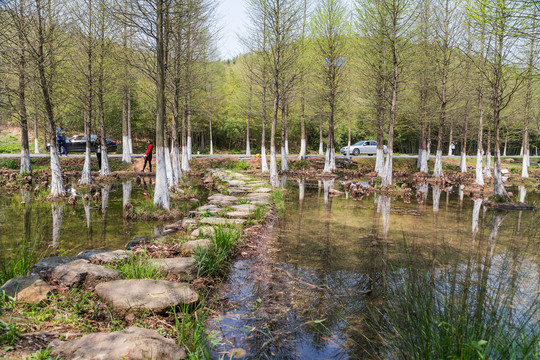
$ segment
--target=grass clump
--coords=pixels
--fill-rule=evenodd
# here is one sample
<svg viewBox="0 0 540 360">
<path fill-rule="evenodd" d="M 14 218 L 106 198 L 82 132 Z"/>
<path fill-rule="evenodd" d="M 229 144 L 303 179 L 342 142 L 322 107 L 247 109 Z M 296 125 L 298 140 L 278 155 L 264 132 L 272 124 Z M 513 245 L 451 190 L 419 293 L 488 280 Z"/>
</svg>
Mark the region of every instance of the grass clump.
<svg viewBox="0 0 540 360">
<path fill-rule="evenodd" d="M 265 219 L 266 218 L 267 206 L 257 206 L 257 208 L 252 212 L 250 212 L 250 220 L 254 220 L 259 223 L 262 223 Z"/>
<path fill-rule="evenodd" d="M 304 159 L 301 159 L 297 161 L 292 161 L 290 162 L 290 166 L 291 170 L 301 170 L 306 168 L 309 167 L 310 164 L 308 160 Z"/>
<path fill-rule="evenodd" d="M 39 250 L 39 234 L 33 237 L 27 236 L 23 242 L 15 245 L 12 250 L 5 249 L 1 244 L 0 246 L 0 285 L 11 279 L 28 274 L 30 269 L 43 255 Z"/>
<path fill-rule="evenodd" d="M 176 332 L 177 343 L 185 348 L 188 358 L 194 360 L 210 358 L 208 350 L 208 337 L 205 324 L 209 312 L 208 308 L 204 308 L 204 300 L 202 300 L 194 310 L 192 306 L 182 305 L 179 309 L 173 308 L 172 311 L 175 321 L 174 331 Z"/>
<path fill-rule="evenodd" d="M 163 280 L 165 277 L 157 265 L 153 264 L 149 255 L 145 250 L 134 254 L 129 254 L 127 258 L 121 261 L 115 266 L 112 267 L 118 271 L 123 279 L 148 279 Z"/>
<path fill-rule="evenodd" d="M 248 170 L 250 169 L 250 165 L 245 161 L 241 160 L 237 161 L 231 161 L 226 163 L 224 167 L 229 170 L 241 171 L 242 170 Z"/>
<path fill-rule="evenodd" d="M 207 248 L 196 248 L 194 257 L 197 262 L 199 269 L 199 276 L 217 276 L 225 271 L 233 254 L 237 243 L 241 235 L 241 231 L 239 227 L 217 226 L 214 229 L 214 233 L 211 239 L 211 245 Z"/>
<path fill-rule="evenodd" d="M 12 324 L 6 322 L 0 319 L 0 344 L 14 345 L 20 337 L 21 333 L 21 332 L 18 327 Z"/>
<path fill-rule="evenodd" d="M 277 188 L 279 189 L 275 189 L 271 192 L 272 200 L 278 212 L 279 213 L 283 212 L 285 208 L 284 195 L 282 189 Z"/>
</svg>

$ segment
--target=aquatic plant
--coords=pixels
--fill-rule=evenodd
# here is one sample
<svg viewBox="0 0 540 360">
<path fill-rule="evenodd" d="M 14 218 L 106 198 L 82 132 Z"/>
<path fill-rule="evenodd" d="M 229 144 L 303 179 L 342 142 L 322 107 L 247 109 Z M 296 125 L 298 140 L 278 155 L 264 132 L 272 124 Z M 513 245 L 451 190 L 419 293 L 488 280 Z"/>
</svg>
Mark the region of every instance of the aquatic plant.
<svg viewBox="0 0 540 360">
<path fill-rule="evenodd" d="M 284 211 L 285 208 L 284 197 L 282 189 L 277 188 L 279 189 L 275 189 L 271 192 L 272 200 L 275 206 L 277 211 L 280 212 Z"/>
<path fill-rule="evenodd" d="M 13 249 L 6 249 L 4 243 L 0 242 L 0 285 L 13 278 L 20 276 L 27 275 L 30 269 L 43 255 L 39 250 L 40 236 L 25 236 L 24 240 L 14 246 Z"/>
<path fill-rule="evenodd" d="M 516 257 L 501 258 L 496 260 L 486 257 L 482 264 L 476 263 L 472 255 L 468 264 L 455 264 L 444 270 L 423 269 L 411 266 L 403 271 L 392 272 L 386 279 L 387 301 L 380 311 L 379 316 L 370 316 L 376 322 L 376 329 L 384 338 L 392 359 L 538 359 L 540 355 L 540 323 L 539 294 L 528 297 L 520 293 L 520 282 L 523 275 L 512 266 L 523 260 Z M 479 273 L 473 269 L 483 268 Z"/>
<path fill-rule="evenodd" d="M 116 265 L 111 267 L 118 271 L 123 279 L 148 279 L 163 280 L 165 278 L 158 266 L 151 262 L 149 254 L 145 251 L 143 251 L 133 254 L 130 253 L 126 259 L 121 261 Z"/>
<path fill-rule="evenodd" d="M 226 269 L 231 256 L 234 254 L 235 247 L 241 235 L 241 231 L 239 227 L 217 226 L 214 229 L 214 233 L 211 239 L 211 243 L 209 247 L 205 248 L 200 247 L 195 249 L 194 257 L 197 262 L 199 270 L 199 276 L 215 276 L 221 273 Z"/>
</svg>

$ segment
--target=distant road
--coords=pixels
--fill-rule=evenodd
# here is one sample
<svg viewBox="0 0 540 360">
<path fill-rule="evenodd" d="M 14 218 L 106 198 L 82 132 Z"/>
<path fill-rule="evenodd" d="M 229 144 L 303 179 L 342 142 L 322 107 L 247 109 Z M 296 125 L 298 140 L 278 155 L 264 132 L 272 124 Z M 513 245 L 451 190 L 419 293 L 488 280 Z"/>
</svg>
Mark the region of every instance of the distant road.
<svg viewBox="0 0 540 360">
<path fill-rule="evenodd" d="M 193 157 L 207 158 L 208 157 L 215 158 L 242 157 L 242 158 L 246 157 L 245 154 L 213 154 L 215 155 L 202 154 L 198 155 L 193 153 Z M 0 158 L 20 158 L 20 154 L 14 154 L 0 153 Z M 30 154 L 31 158 L 48 158 L 49 154 L 42 153 L 44 154 Z M 394 155 L 394 158 L 417 158 L 417 155 Z M 75 154 L 71 154 L 66 157 L 74 158 L 84 158 L 84 153 L 79 153 Z M 371 158 L 375 159 L 375 157 L 366 155 L 356 156 L 351 155 L 352 158 Z M 109 158 L 122 158 L 122 154 L 109 154 Z M 312 158 L 324 158 L 324 155 L 307 155 L 307 157 Z M 132 154 L 131 156 L 135 158 L 140 158 L 144 157 L 144 154 Z M 522 156 L 514 155 L 516 156 L 506 156 L 506 158 L 522 158 Z M 298 156 L 298 154 L 290 154 L 287 158 L 294 158 Z M 443 156 L 443 158 L 459 158 L 459 156 Z M 336 158 L 344 158 L 344 155 L 336 155 Z M 475 155 L 470 155 L 466 158 L 475 158 Z M 429 157 L 433 158 L 436 156 L 432 155 Z M 505 155 L 500 157 L 505 158 Z M 533 158 L 537 156 L 530 156 Z"/>
</svg>

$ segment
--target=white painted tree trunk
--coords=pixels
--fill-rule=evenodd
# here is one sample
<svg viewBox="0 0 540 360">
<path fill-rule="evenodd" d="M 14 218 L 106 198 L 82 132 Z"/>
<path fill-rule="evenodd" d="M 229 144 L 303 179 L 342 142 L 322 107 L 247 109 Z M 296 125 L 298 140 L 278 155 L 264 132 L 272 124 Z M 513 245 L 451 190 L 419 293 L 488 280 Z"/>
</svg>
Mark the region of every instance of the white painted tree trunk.
<svg viewBox="0 0 540 360">
<path fill-rule="evenodd" d="M 299 200 L 304 200 L 305 194 L 305 180 L 303 179 L 300 180 L 300 179 L 296 181 L 298 181 L 299 191 Z"/>
<path fill-rule="evenodd" d="M 503 152 L 503 156 L 507 156 L 507 142 L 505 142 Z"/>
<path fill-rule="evenodd" d="M 101 166 L 100 175 L 103 176 L 110 176 L 111 172 L 108 159 L 107 148 L 106 144 L 101 144 L 102 153 L 101 158 Z"/>
<path fill-rule="evenodd" d="M 301 139 L 301 146 L 299 155 L 298 159 L 301 160 L 306 158 L 306 153 L 307 149 L 306 144 L 306 139 Z"/>
<path fill-rule="evenodd" d="M 393 152 L 394 151 L 389 148 L 387 153 L 386 156 L 383 173 L 381 177 L 382 179 L 382 185 L 384 186 L 388 186 L 392 185 L 393 175 Z"/>
<path fill-rule="evenodd" d="M 491 152 L 488 152 L 486 155 L 486 164 L 483 171 L 484 177 L 485 178 L 490 178 L 492 177 L 491 168 L 491 161 L 492 155 L 491 157 Z"/>
<path fill-rule="evenodd" d="M 429 156 L 427 148 L 422 150 L 421 164 L 420 168 L 420 172 L 423 172 L 427 174 L 429 170 L 428 167 L 428 162 Z"/>
<path fill-rule="evenodd" d="M 20 167 L 20 173 L 26 173 L 31 172 L 30 154 L 29 149 L 22 149 L 21 147 Z"/>
<path fill-rule="evenodd" d="M 246 141 L 246 156 L 251 156 L 250 144 L 249 139 L 249 137 Z"/>
<path fill-rule="evenodd" d="M 277 165 L 277 161 L 275 147 L 271 146 L 270 153 L 270 183 L 272 187 L 276 188 L 280 186 L 279 178 L 278 174 Z"/>
<path fill-rule="evenodd" d="M 35 154 L 39 154 L 40 153 L 39 148 L 39 142 L 38 138 L 37 133 L 36 133 L 34 141 L 34 148 L 35 146 L 34 152 Z"/>
<path fill-rule="evenodd" d="M 351 143 L 349 140 L 348 142 L 346 154 L 346 157 L 349 161 L 350 159 L 350 151 Z"/>
<path fill-rule="evenodd" d="M 63 221 L 63 204 L 53 202 L 51 203 L 52 211 L 52 246 L 57 247 L 60 239 L 62 223 Z"/>
<path fill-rule="evenodd" d="M 280 183 L 281 188 L 285 188 L 287 184 L 287 179 L 288 181 L 287 175 L 282 175 Z"/>
<path fill-rule="evenodd" d="M 126 180 L 122 182 L 123 196 L 123 208 L 125 208 L 127 204 L 129 204 L 131 200 L 132 182 L 131 180 Z"/>
<path fill-rule="evenodd" d="M 192 160 L 192 140 L 191 136 L 188 136 L 187 139 L 187 148 L 188 160 Z"/>
<path fill-rule="evenodd" d="M 289 170 L 287 158 L 286 150 L 284 146 L 282 144 L 281 149 L 281 170 L 283 171 L 287 171 Z"/>
<path fill-rule="evenodd" d="M 128 138 L 129 146 L 129 150 L 130 154 L 133 154 L 133 148 L 131 135 L 129 135 L 129 140 Z"/>
<path fill-rule="evenodd" d="M 522 161 L 522 168 L 521 177 L 526 178 L 530 177 L 529 176 L 528 170 L 528 166 L 530 166 L 530 158 L 529 149 L 525 149 Z"/>
<path fill-rule="evenodd" d="M 383 171 L 384 171 L 384 149 L 381 149 L 377 148 L 376 152 L 376 156 L 375 171 L 379 174 L 377 175 L 381 176 Z"/>
<path fill-rule="evenodd" d="M 423 148 L 419 147 L 418 152 L 417 165 L 415 166 L 419 169 L 421 168 L 422 158 L 422 149 Z"/>
<path fill-rule="evenodd" d="M 85 159 L 84 163 L 83 168 L 79 182 L 79 184 L 86 185 L 90 185 L 93 181 L 93 179 L 91 173 L 91 148 L 87 147 L 85 151 Z"/>
<path fill-rule="evenodd" d="M 176 181 L 174 175 L 172 164 L 169 147 L 165 147 L 164 149 L 165 157 L 165 163 L 167 179 L 168 186 L 171 190 L 175 188 L 176 186 Z"/>
<path fill-rule="evenodd" d="M 462 173 L 466 173 L 467 171 L 466 153 L 462 152 L 461 151 L 460 164 L 460 170 Z"/>
<path fill-rule="evenodd" d="M 182 154 L 181 169 L 183 173 L 187 173 L 190 172 L 189 161 L 189 157 L 186 146 L 182 146 Z"/>
<path fill-rule="evenodd" d="M 383 236 L 383 240 L 388 241 L 390 226 L 391 202 L 391 198 L 388 196 L 380 196 L 379 201 L 380 208 L 380 212 L 382 217 Z"/>
<path fill-rule="evenodd" d="M 485 183 L 484 184 L 483 169 L 483 161 L 482 150 L 478 147 L 476 159 L 475 176 L 475 181 L 477 185 L 479 185 L 483 186 Z"/>
<path fill-rule="evenodd" d="M 332 172 L 337 170 L 335 160 L 335 151 L 328 146 L 327 147 L 325 157 L 325 167 L 324 165 L 323 173 L 332 173 Z"/>
<path fill-rule="evenodd" d="M 444 174 L 442 168 L 442 150 L 438 150 L 436 154 L 436 158 L 434 167 L 433 176 L 434 177 L 439 178 L 444 176 Z"/>
<path fill-rule="evenodd" d="M 266 150 L 264 144 L 261 147 L 261 169 L 262 173 L 266 173 L 270 171 L 269 170 L 267 162 Z"/>
<path fill-rule="evenodd" d="M 51 183 L 50 187 L 51 189 L 51 196 L 55 197 L 65 196 L 65 189 L 63 185 L 63 181 L 62 176 L 61 167 L 59 158 L 57 148 L 55 144 L 51 144 L 50 149 Z"/>
<path fill-rule="evenodd" d="M 285 153 L 288 157 L 289 153 L 289 148 L 288 139 L 286 139 L 285 142 Z"/>
<path fill-rule="evenodd" d="M 213 155 L 213 142 L 211 138 L 210 141 L 210 155 Z"/>
<path fill-rule="evenodd" d="M 525 147 L 521 146 L 520 151 L 520 156 L 523 156 L 524 152 L 524 148 Z"/>
<path fill-rule="evenodd" d="M 166 148 L 162 147 L 157 147 L 156 152 L 156 176 L 154 192 L 154 204 L 157 208 L 161 208 L 170 209 L 170 198 L 169 194 L 168 185 L 166 163 L 168 155 L 166 152 Z"/>
<path fill-rule="evenodd" d="M 427 143 L 427 160 L 429 161 L 431 153 L 431 141 L 430 139 Z"/>
<path fill-rule="evenodd" d="M 334 188 L 334 181 L 333 179 L 331 180 L 323 180 L 324 201 L 325 205 L 328 205 L 329 203 L 329 191 Z"/>
<path fill-rule="evenodd" d="M 324 149 L 323 142 L 320 142 L 319 147 L 319 155 L 324 155 Z"/>
<path fill-rule="evenodd" d="M 172 163 L 173 173 L 175 177 L 176 183 L 175 185 L 179 185 L 177 184 L 182 181 L 182 170 L 181 165 L 180 154 L 178 146 L 175 146 L 172 150 Z"/>
<path fill-rule="evenodd" d="M 432 187 L 433 207 L 433 213 L 436 214 L 439 212 L 440 202 L 441 192 L 441 188 L 438 186 L 434 186 Z"/>
<path fill-rule="evenodd" d="M 129 142 L 129 137 L 127 136 L 123 136 L 122 139 L 122 162 L 125 163 L 131 163 L 131 154 Z"/>
</svg>

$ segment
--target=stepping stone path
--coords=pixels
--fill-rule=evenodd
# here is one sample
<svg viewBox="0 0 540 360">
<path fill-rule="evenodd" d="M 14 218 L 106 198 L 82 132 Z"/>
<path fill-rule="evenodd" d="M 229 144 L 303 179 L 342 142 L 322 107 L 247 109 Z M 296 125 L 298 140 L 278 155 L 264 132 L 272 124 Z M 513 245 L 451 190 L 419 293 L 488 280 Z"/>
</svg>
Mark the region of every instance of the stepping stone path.
<svg viewBox="0 0 540 360">
<path fill-rule="evenodd" d="M 90 284 L 105 281 L 120 279 L 120 274 L 115 270 L 99 265 L 92 264 L 87 260 L 79 259 L 56 267 L 51 274 L 51 281 L 67 287 L 77 287 L 86 284 Z"/>
<path fill-rule="evenodd" d="M 28 276 L 23 276 L 11 279 L 4 284 L 0 289 L 0 294 L 3 290 L 7 296 L 13 297 L 15 301 L 28 303 L 32 304 L 36 304 L 45 299 L 51 290 L 51 287 L 46 283 L 37 275 L 32 275 Z"/>
<path fill-rule="evenodd" d="M 199 302 L 199 297 L 190 284 L 160 280 L 140 279 L 133 279 L 131 280 L 119 280 L 101 283 L 96 286 L 95 291 L 97 295 L 110 305 L 113 309 L 121 311 L 142 312 L 152 311 L 161 314 L 165 313 L 174 307 L 184 304 L 193 304 Z"/>
<path fill-rule="evenodd" d="M 213 227 L 211 226 L 202 226 L 197 229 L 194 230 L 191 234 L 191 238 L 196 239 L 200 237 L 201 236 L 206 236 L 210 237 L 214 235 L 215 231 Z"/>
<path fill-rule="evenodd" d="M 109 333 L 95 333 L 87 335 L 75 340 L 61 343 L 54 348 L 51 354 L 54 357 L 60 357 L 65 360 L 85 359 L 92 360 L 103 360 L 107 359 L 114 360 L 149 360 L 153 359 L 170 360 L 180 360 L 186 357 L 185 349 L 176 344 L 174 340 L 165 338 L 153 330 L 136 327 L 131 327 L 120 331 Z"/>
<path fill-rule="evenodd" d="M 187 281 L 193 280 L 197 276 L 198 270 L 195 258 L 189 257 L 177 257 L 173 258 L 150 259 L 150 263 L 157 267 L 160 271 L 166 275 L 173 275 L 177 276 L 180 280 Z"/>
<path fill-rule="evenodd" d="M 210 206 L 211 205 L 216 205 L 224 207 L 231 206 L 233 203 L 238 201 L 238 198 L 234 196 L 227 195 L 221 194 L 214 194 L 208 198 Z"/>
<path fill-rule="evenodd" d="M 42 277 L 57 267 L 63 264 L 66 264 L 75 260 L 75 258 L 69 257 L 50 257 L 39 260 L 30 270 L 30 274 L 34 274 L 38 275 Z"/>
</svg>

